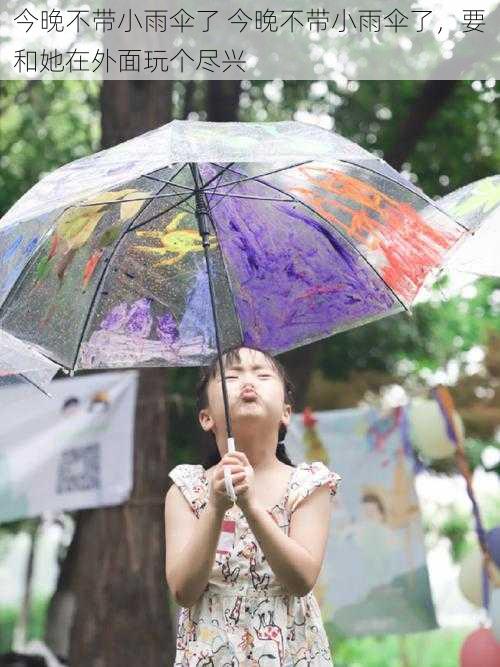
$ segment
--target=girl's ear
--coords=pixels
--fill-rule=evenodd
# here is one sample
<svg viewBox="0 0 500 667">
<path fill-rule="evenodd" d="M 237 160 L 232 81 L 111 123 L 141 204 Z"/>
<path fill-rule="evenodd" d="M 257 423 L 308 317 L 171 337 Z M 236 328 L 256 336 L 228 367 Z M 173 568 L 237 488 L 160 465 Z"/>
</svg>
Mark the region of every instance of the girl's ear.
<svg viewBox="0 0 500 667">
<path fill-rule="evenodd" d="M 291 406 L 290 404 L 285 403 L 283 407 L 283 410 L 281 419 L 281 423 L 287 426 L 289 425 L 291 418 L 292 411 Z"/>
<path fill-rule="evenodd" d="M 214 424 L 214 420 L 212 418 L 210 414 L 207 409 L 202 409 L 199 413 L 199 421 L 201 426 L 204 431 L 209 431 L 213 428 Z"/>
</svg>

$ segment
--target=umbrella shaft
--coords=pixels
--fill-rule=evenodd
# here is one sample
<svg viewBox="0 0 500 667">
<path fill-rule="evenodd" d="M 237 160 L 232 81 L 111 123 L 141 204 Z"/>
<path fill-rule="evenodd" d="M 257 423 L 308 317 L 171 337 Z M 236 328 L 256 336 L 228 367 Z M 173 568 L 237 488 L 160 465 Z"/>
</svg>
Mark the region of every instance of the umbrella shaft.
<svg viewBox="0 0 500 667">
<path fill-rule="evenodd" d="M 222 352 L 220 342 L 219 328 L 216 309 L 215 291 L 214 289 L 208 251 L 210 243 L 208 238 L 210 233 L 207 222 L 209 214 L 209 209 L 203 193 L 201 189 L 201 178 L 195 163 L 191 163 L 190 166 L 195 184 L 196 216 L 205 256 L 214 324 L 216 343 L 218 356 L 224 407 L 225 411 L 226 427 L 228 439 L 232 439 L 232 429 L 229 408 L 225 376 L 222 358 Z"/>
</svg>

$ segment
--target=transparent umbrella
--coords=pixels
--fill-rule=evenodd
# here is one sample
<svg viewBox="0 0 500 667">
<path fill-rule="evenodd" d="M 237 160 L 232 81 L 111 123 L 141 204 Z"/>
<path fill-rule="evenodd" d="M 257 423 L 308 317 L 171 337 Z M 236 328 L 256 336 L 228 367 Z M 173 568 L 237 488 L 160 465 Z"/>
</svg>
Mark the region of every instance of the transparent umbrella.
<svg viewBox="0 0 500 667">
<path fill-rule="evenodd" d="M 124 143 L 70 163 L 49 174 L 24 195 L 0 221 L 0 330 L 28 345 L 59 366 L 67 369 L 206 365 L 218 354 L 221 372 L 223 351 L 238 344 L 258 347 L 276 354 L 404 310 L 409 310 L 425 278 L 440 267 L 457 243 L 470 233 L 465 225 L 445 212 L 423 192 L 379 158 L 337 134 L 299 122 L 259 123 L 215 123 L 175 121 Z M 226 387 L 222 382 L 229 451 L 234 450 Z"/>
<path fill-rule="evenodd" d="M 471 231 L 473 235 L 468 235 L 455 251 L 451 255 L 443 268 L 479 275 L 500 277 L 500 174 L 473 182 L 445 196 L 438 201 L 440 208 L 456 218 Z"/>
</svg>

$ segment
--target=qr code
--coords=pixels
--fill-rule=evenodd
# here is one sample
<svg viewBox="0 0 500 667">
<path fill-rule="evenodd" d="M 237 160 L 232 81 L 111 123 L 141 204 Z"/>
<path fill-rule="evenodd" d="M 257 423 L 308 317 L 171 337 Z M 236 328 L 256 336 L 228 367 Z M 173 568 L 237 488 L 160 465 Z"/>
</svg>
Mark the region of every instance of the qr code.
<svg viewBox="0 0 500 667">
<path fill-rule="evenodd" d="M 56 493 L 61 494 L 76 491 L 81 491 L 95 489 L 99 489 L 101 485 L 100 447 L 98 443 L 85 446 L 69 449 L 62 452 L 58 468 Z"/>
</svg>

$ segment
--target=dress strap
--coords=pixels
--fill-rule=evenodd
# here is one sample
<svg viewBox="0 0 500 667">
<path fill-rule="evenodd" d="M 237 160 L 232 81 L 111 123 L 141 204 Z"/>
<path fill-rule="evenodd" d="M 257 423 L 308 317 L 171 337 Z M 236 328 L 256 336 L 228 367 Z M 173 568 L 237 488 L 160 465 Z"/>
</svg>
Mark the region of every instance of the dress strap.
<svg viewBox="0 0 500 667">
<path fill-rule="evenodd" d="M 168 475 L 174 482 L 178 486 L 197 518 L 199 518 L 201 512 L 208 502 L 208 483 L 203 466 L 200 464 L 179 464 L 170 471 Z"/>
<path fill-rule="evenodd" d="M 330 499 L 336 494 L 338 485 L 342 478 L 337 473 L 330 469 L 321 461 L 315 461 L 313 462 L 302 462 L 297 467 L 290 485 L 287 501 L 288 511 L 292 514 L 301 502 L 318 488 L 326 484 L 330 490 Z"/>
</svg>

